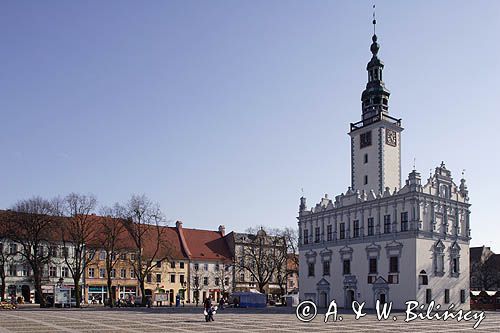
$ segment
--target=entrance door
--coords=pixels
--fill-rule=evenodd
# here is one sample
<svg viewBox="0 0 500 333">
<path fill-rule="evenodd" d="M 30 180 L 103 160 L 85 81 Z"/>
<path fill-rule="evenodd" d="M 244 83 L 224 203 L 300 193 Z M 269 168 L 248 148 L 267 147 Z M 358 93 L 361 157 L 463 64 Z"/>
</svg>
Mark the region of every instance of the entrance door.
<svg viewBox="0 0 500 333">
<path fill-rule="evenodd" d="M 24 302 L 26 303 L 30 303 L 30 289 L 28 285 L 22 285 L 22 297 L 24 298 Z"/>
<path fill-rule="evenodd" d="M 352 306 L 352 302 L 356 299 L 355 298 L 354 290 L 348 290 L 347 293 L 347 302 L 346 306 L 347 308 Z"/>
<path fill-rule="evenodd" d="M 327 296 L 325 292 L 320 292 L 319 297 L 319 306 L 322 308 L 326 308 L 327 306 Z"/>
<path fill-rule="evenodd" d="M 386 302 L 386 297 L 385 293 L 381 293 L 379 296 L 380 304 L 385 304 Z"/>
</svg>

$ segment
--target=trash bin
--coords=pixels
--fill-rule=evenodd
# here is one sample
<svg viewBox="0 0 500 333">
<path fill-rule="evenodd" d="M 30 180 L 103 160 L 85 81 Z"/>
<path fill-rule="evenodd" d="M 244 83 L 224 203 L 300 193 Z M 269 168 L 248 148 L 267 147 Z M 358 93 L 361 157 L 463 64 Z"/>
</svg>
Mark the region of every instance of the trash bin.
<svg viewBox="0 0 500 333">
<path fill-rule="evenodd" d="M 180 305 L 180 295 L 177 295 L 176 298 L 176 307 L 179 307 Z"/>
</svg>

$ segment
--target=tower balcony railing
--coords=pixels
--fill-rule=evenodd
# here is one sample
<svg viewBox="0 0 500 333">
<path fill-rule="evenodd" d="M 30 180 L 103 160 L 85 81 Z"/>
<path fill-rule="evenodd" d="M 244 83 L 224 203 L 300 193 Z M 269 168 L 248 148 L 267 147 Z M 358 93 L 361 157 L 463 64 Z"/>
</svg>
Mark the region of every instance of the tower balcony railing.
<svg viewBox="0 0 500 333">
<path fill-rule="evenodd" d="M 398 126 L 401 126 L 401 118 L 398 119 L 390 116 L 384 112 L 380 112 L 375 115 L 371 117 L 362 120 L 355 123 L 351 123 L 350 126 L 350 130 L 352 131 L 363 128 L 364 127 L 370 124 L 383 120 L 387 121 Z"/>
</svg>

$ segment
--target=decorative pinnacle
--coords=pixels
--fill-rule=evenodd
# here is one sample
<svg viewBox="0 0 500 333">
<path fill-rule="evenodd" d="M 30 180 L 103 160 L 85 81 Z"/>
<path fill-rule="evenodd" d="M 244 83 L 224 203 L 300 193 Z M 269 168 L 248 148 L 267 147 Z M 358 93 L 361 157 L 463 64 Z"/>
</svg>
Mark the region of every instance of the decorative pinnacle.
<svg viewBox="0 0 500 333">
<path fill-rule="evenodd" d="M 375 4 L 373 4 L 373 19 L 372 24 L 373 22 L 373 28 L 374 32 L 372 38 L 372 42 L 370 49 L 373 55 L 373 56 L 377 56 L 380 46 L 379 45 L 377 42 L 376 29 L 376 23 L 375 8 Z"/>
</svg>

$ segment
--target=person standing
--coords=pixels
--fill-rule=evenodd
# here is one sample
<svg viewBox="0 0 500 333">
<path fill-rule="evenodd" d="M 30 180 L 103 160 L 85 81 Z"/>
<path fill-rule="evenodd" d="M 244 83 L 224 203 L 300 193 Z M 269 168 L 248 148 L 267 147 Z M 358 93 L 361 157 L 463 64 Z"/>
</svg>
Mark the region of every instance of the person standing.
<svg viewBox="0 0 500 333">
<path fill-rule="evenodd" d="M 205 299 L 204 305 L 205 313 L 206 313 L 205 318 L 206 322 L 213 321 L 214 321 L 213 317 L 212 302 L 210 297 L 209 297 Z"/>
</svg>

